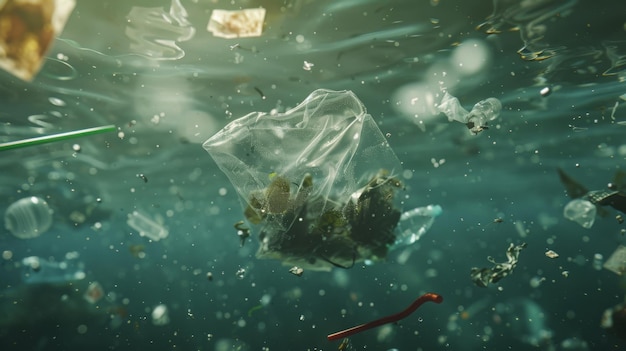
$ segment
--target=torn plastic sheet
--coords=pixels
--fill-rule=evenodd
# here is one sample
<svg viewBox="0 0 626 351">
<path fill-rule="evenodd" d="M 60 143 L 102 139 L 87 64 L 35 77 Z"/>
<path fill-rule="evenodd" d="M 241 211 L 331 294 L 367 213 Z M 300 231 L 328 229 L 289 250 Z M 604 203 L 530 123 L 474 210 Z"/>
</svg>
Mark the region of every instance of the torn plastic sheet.
<svg viewBox="0 0 626 351">
<path fill-rule="evenodd" d="M 235 11 L 221 10 L 219 9 L 213 10 L 207 28 L 214 36 L 228 39 L 250 37 L 257 37 L 261 36 L 266 12 L 265 8 L 257 8 L 253 9 L 246 9 Z"/>
<path fill-rule="evenodd" d="M 172 0 L 168 13 L 161 7 L 145 7 L 133 6 L 127 16 L 128 24 L 124 32 L 131 41 L 130 46 L 130 50 L 135 54 L 155 60 L 176 60 L 184 57 L 185 53 L 183 49 L 178 46 L 178 43 L 192 39 L 195 33 L 195 29 L 187 19 L 188 13 L 179 0 Z"/>
<path fill-rule="evenodd" d="M 19 78 L 26 81 L 32 80 L 42 66 L 45 55 L 52 45 L 53 41 L 62 31 L 75 5 L 75 0 L 6 0 L 0 2 L 0 67 Z"/>
<path fill-rule="evenodd" d="M 477 134 L 488 128 L 488 122 L 495 119 L 499 116 L 502 106 L 499 100 L 492 97 L 482 100 L 475 104 L 471 111 L 469 112 L 462 107 L 458 99 L 450 94 L 446 91 L 442 100 L 438 107 L 439 111 L 443 113 L 448 117 L 449 121 L 455 120 L 464 124 L 465 124 L 472 134 Z"/>
<path fill-rule="evenodd" d="M 491 283 L 495 283 L 510 274 L 511 274 L 519 259 L 519 254 L 522 249 L 526 248 L 526 242 L 519 245 L 515 245 L 511 243 L 506 252 L 507 262 L 497 263 L 492 257 L 488 257 L 488 261 L 492 263 L 494 267 L 488 268 L 472 268 L 470 275 L 474 284 L 480 287 L 486 287 Z"/>
<path fill-rule="evenodd" d="M 282 114 L 271 115 L 255 112 L 233 121 L 208 140 L 203 145 L 236 189 L 243 204 L 244 215 L 248 222 L 260 226 L 259 237 L 261 244 L 256 257 L 279 259 L 286 265 L 297 266 L 313 270 L 328 270 L 333 267 L 347 268 L 360 261 L 382 259 L 396 240 L 396 227 L 401 215 L 398 192 L 404 187 L 394 175 L 402 173 L 400 162 L 372 118 L 355 95 L 349 91 L 316 90 L 298 106 Z"/>
</svg>

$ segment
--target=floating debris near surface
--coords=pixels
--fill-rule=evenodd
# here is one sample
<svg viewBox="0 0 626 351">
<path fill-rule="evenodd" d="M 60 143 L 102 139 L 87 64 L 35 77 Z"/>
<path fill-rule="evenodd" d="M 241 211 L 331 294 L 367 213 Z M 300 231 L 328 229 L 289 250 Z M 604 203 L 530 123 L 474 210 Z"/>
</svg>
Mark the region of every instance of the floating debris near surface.
<svg viewBox="0 0 626 351">
<path fill-rule="evenodd" d="M 167 306 L 164 304 L 158 304 L 152 311 L 151 315 L 152 319 L 152 323 L 157 326 L 162 326 L 168 324 L 170 320 L 169 316 L 169 312 Z"/>
<path fill-rule="evenodd" d="M 540 90 L 540 92 L 541 96 L 545 97 L 549 96 L 552 92 L 551 88 L 549 87 L 545 87 Z"/>
<path fill-rule="evenodd" d="M 147 215 L 138 211 L 134 211 L 128 215 L 127 224 L 132 228 L 139 232 L 139 236 L 145 236 L 149 238 L 154 241 L 158 241 L 166 238 L 169 234 L 168 230 L 164 226 L 157 222 L 152 219 Z"/>
<path fill-rule="evenodd" d="M 626 271 L 626 246 L 620 245 L 618 247 L 612 254 L 607 261 L 603 264 L 603 268 L 611 271 L 619 275 L 623 275 Z"/>
<path fill-rule="evenodd" d="M 359 99 L 351 91 L 333 91 L 320 89 L 315 91 L 296 107 L 284 113 L 273 113 L 254 112 L 233 121 L 205 142 L 203 146 L 230 180 L 240 197 L 246 222 L 255 227 L 260 244 L 256 257 L 280 260 L 289 267 L 297 266 L 307 270 L 347 269 L 367 260 L 383 260 L 400 234 L 396 229 L 401 218 L 401 206 L 404 183 L 396 177 L 402 173 L 402 165 L 373 119 Z M 236 226 L 242 242 L 253 231 L 240 225 Z"/>
<path fill-rule="evenodd" d="M 545 254 L 547 257 L 552 259 L 557 258 L 559 257 L 558 253 L 552 250 L 547 250 L 545 253 Z"/>
<path fill-rule="evenodd" d="M 497 263 L 492 257 L 488 257 L 487 260 L 495 265 L 490 268 L 472 268 L 470 275 L 474 284 L 480 287 L 486 287 L 491 283 L 495 283 L 497 282 L 511 273 L 515 267 L 518 261 L 520 251 L 527 247 L 526 242 L 519 245 L 515 245 L 511 243 L 506 252 L 507 262 Z"/>
<path fill-rule="evenodd" d="M 255 8 L 251 9 L 246 9 L 235 11 L 222 10 L 218 9 L 213 10 L 207 28 L 214 36 L 228 39 L 248 37 L 257 37 L 261 36 L 266 12 L 265 8 Z"/>
<path fill-rule="evenodd" d="M 104 295 L 104 291 L 100 283 L 96 282 L 92 282 L 88 287 L 83 296 L 87 302 L 88 301 L 91 305 L 99 301 Z"/>
<path fill-rule="evenodd" d="M 488 122 L 499 117 L 502 108 L 501 102 L 497 99 L 492 97 L 482 100 L 475 104 L 471 111 L 469 112 L 462 107 L 458 99 L 450 94 L 446 91 L 442 100 L 438 106 L 438 110 L 446 115 L 449 121 L 455 120 L 466 125 L 470 132 L 474 135 L 478 134 L 488 128 Z"/>
<path fill-rule="evenodd" d="M 296 266 L 295 266 L 289 269 L 289 271 L 290 273 L 299 277 L 302 276 L 303 272 L 304 272 L 303 268 Z"/>
</svg>

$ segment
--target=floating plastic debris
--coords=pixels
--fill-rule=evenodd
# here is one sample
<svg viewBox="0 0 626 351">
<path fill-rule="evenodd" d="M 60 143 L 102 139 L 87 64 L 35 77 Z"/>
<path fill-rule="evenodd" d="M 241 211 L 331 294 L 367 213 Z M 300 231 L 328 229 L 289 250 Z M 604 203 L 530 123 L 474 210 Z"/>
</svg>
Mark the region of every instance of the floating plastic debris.
<svg viewBox="0 0 626 351">
<path fill-rule="evenodd" d="M 61 33 L 75 5 L 75 0 L 6 0 L 0 2 L 0 67 L 10 73 L 23 80 L 28 81 L 32 80 L 42 66 L 45 56 L 56 36 Z"/>
<path fill-rule="evenodd" d="M 250 236 L 250 229 L 244 225 L 244 221 L 239 221 L 234 224 L 234 228 L 237 230 L 237 234 L 239 238 L 240 242 L 240 247 L 244 246 L 246 241 Z"/>
<path fill-rule="evenodd" d="M 474 284 L 480 287 L 486 287 L 491 283 L 495 283 L 510 274 L 511 274 L 519 259 L 519 254 L 522 249 L 526 248 L 526 244 L 515 245 L 511 243 L 506 251 L 507 261 L 508 262 L 498 263 L 491 257 L 487 257 L 488 261 L 494 264 L 494 266 L 490 268 L 472 268 L 470 275 Z"/>
<path fill-rule="evenodd" d="M 328 335 L 327 338 L 330 341 L 348 337 L 366 330 L 390 323 L 396 322 L 407 317 L 418 309 L 424 302 L 433 302 L 439 304 L 444 301 L 441 295 L 434 293 L 426 293 L 418 298 L 404 310 L 398 313 L 391 315 L 366 323 L 341 331 Z"/>
<path fill-rule="evenodd" d="M 167 229 L 160 224 L 152 220 L 147 215 L 143 214 L 138 211 L 134 211 L 128 215 L 127 224 L 132 228 L 138 231 L 141 236 L 146 236 L 154 241 L 158 241 L 167 237 L 169 233 Z"/>
<path fill-rule="evenodd" d="M 595 253 L 593 257 L 592 266 L 594 269 L 600 271 L 603 267 L 603 262 L 604 258 L 602 254 L 598 253 Z"/>
<path fill-rule="evenodd" d="M 353 93 L 348 91 L 315 90 L 302 104 L 282 114 L 251 113 L 230 123 L 202 145 L 228 177 L 240 196 L 247 221 L 260 226 L 259 237 L 261 244 L 256 257 L 278 259 L 288 266 L 296 265 L 310 270 L 329 270 L 333 267 L 348 268 L 367 259 L 374 260 L 385 258 L 390 246 L 396 241 L 396 227 L 401 215 L 399 193 L 404 185 L 394 176 L 401 173 L 401 164 L 373 119 Z"/>
<path fill-rule="evenodd" d="M 104 295 L 104 291 L 100 283 L 96 282 L 92 282 L 88 287 L 83 296 L 84 296 L 85 300 L 92 304 L 93 304 L 99 301 Z"/>
<path fill-rule="evenodd" d="M 396 241 L 393 246 L 394 249 L 399 247 L 411 245 L 420 239 L 431 227 L 434 222 L 435 218 L 442 214 L 442 208 L 438 205 L 429 205 L 424 207 L 419 207 L 402 213 L 400 219 L 399 226 L 401 233 L 397 237 Z"/>
<path fill-rule="evenodd" d="M 127 16 L 128 24 L 124 33 L 131 39 L 130 50 L 135 54 L 156 60 L 176 60 L 184 57 L 185 53 L 177 44 L 192 39 L 195 33 L 195 29 L 187 19 L 188 15 L 180 0 L 172 0 L 168 13 L 161 7 L 145 7 L 133 6 Z"/>
<path fill-rule="evenodd" d="M 552 250 L 547 250 L 545 253 L 545 254 L 547 257 L 552 259 L 557 258 L 559 257 L 558 253 Z"/>
<path fill-rule="evenodd" d="M 564 208 L 563 213 L 564 217 L 579 224 L 585 228 L 591 228 L 593 225 L 595 220 L 597 209 L 596 211 L 596 206 L 589 201 L 581 199 L 574 199 L 569 202 Z"/>
<path fill-rule="evenodd" d="M 626 271 L 626 246 L 620 245 L 618 247 L 612 254 L 604 263 L 602 267 L 615 273 L 619 275 L 623 275 Z"/>
<path fill-rule="evenodd" d="M 2 151 L 36 145 L 71 139 L 96 134 L 98 134 L 117 131 L 117 128 L 113 125 L 108 125 L 104 126 L 73 131 L 51 135 L 15 141 L 14 142 L 0 143 L 0 151 Z"/>
<path fill-rule="evenodd" d="M 170 321 L 168 307 L 164 304 L 158 304 L 152 311 L 151 315 L 153 324 L 159 326 L 167 325 Z"/>
<path fill-rule="evenodd" d="M 22 198 L 10 205 L 6 210 L 4 219 L 6 228 L 16 237 L 22 239 L 31 239 L 39 236 L 48 230 L 52 224 L 52 216 L 53 212 L 50 208 L 46 201 L 38 197 L 32 197 Z"/>
<path fill-rule="evenodd" d="M 588 228 L 592 226 L 595 219 L 596 214 L 603 217 L 609 213 L 602 207 L 609 206 L 622 213 L 626 213 L 626 172 L 619 170 L 615 172 L 613 179 L 608 185 L 608 189 L 595 190 L 589 191 L 586 187 L 579 183 L 559 168 L 558 173 L 561 181 L 565 187 L 569 197 L 579 200 L 570 202 L 566 205 L 566 209 L 572 218 L 568 218 L 564 211 L 566 218 L 579 222 L 582 226 Z M 590 204 L 595 206 L 595 210 L 590 207 Z M 620 221 L 621 216 L 615 219 Z"/>
<path fill-rule="evenodd" d="M 290 273 L 299 277 L 304 273 L 304 271 L 301 267 L 295 266 L 289 269 L 289 271 Z"/>
<path fill-rule="evenodd" d="M 477 134 L 488 128 L 488 122 L 497 118 L 500 114 L 502 106 L 498 99 L 491 97 L 476 103 L 470 112 L 469 112 L 462 107 L 457 98 L 451 95 L 446 91 L 442 100 L 438 107 L 439 111 L 443 113 L 448 117 L 449 121 L 455 120 L 464 124 L 465 124 L 472 134 Z"/>
<path fill-rule="evenodd" d="M 75 281 L 84 279 L 86 275 L 83 269 L 83 264 L 76 259 L 78 258 L 73 256 L 63 261 L 59 262 L 50 261 L 36 256 L 31 256 L 23 259 L 22 262 L 22 279 L 26 284 L 47 283 L 60 283 L 70 281 Z"/>
<path fill-rule="evenodd" d="M 212 12 L 207 28 L 214 36 L 228 39 L 248 37 L 256 37 L 261 36 L 266 12 L 265 8 L 258 8 L 254 9 L 248 9 L 233 11 L 223 10 L 217 9 Z"/>
</svg>

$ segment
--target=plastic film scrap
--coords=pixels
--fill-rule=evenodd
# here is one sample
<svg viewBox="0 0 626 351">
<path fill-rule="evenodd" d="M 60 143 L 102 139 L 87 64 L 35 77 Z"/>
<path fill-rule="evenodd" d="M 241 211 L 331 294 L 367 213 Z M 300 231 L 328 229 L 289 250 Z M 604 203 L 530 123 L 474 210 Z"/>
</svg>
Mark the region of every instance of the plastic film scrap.
<svg viewBox="0 0 626 351">
<path fill-rule="evenodd" d="M 21 79 L 28 81 L 32 80 L 43 64 L 44 56 L 51 46 L 54 39 L 61 32 L 75 5 L 75 0 L 6 0 L 0 2 L 0 67 Z"/>
<path fill-rule="evenodd" d="M 256 37 L 261 36 L 266 12 L 265 8 L 257 8 L 253 9 L 246 9 L 235 11 L 221 10 L 217 9 L 212 12 L 207 28 L 214 36 L 228 39 L 248 37 Z"/>
<path fill-rule="evenodd" d="M 272 115 L 255 112 L 233 121 L 202 145 L 228 177 L 239 194 L 247 221 L 259 227 L 260 246 L 256 257 L 282 260 L 285 265 L 295 265 L 313 270 L 330 270 L 333 266 L 347 268 L 360 261 L 382 259 L 396 239 L 396 228 L 400 215 L 398 191 L 404 187 L 394 176 L 402 171 L 400 163 L 371 116 L 367 114 L 363 105 L 351 91 L 316 90 L 298 106 L 282 114 Z"/>
<path fill-rule="evenodd" d="M 447 92 L 446 91 L 438 107 L 439 111 L 443 113 L 448 117 L 449 121 L 455 120 L 464 124 L 465 124 L 470 131 L 470 133 L 475 135 L 489 128 L 488 126 L 488 122 L 498 118 L 502 109 L 501 102 L 497 99 L 492 97 L 482 100 L 475 104 L 471 111 L 469 112 L 462 107 L 458 99 Z"/>
<path fill-rule="evenodd" d="M 604 264 L 602 267 L 613 272 L 619 275 L 624 275 L 626 272 L 626 246 L 620 245 L 618 247 Z"/>
<path fill-rule="evenodd" d="M 520 253 L 522 249 L 526 248 L 526 242 L 519 245 L 515 245 L 511 243 L 506 251 L 507 262 L 497 263 L 492 257 L 488 257 L 488 261 L 492 263 L 493 267 L 477 268 L 475 267 L 471 269 L 470 276 L 475 285 L 482 287 L 486 287 L 491 283 L 497 283 L 498 281 L 512 273 L 518 262 Z"/>
</svg>

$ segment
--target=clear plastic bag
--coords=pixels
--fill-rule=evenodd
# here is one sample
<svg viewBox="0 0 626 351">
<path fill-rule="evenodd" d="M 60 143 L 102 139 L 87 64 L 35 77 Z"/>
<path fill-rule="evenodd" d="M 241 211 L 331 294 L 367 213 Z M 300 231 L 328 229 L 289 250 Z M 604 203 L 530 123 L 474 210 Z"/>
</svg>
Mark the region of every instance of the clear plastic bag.
<svg viewBox="0 0 626 351">
<path fill-rule="evenodd" d="M 347 267 L 366 259 L 380 259 L 385 257 L 388 249 L 396 240 L 394 231 L 401 215 L 397 193 L 403 185 L 395 176 L 401 172 L 401 164 L 371 116 L 367 114 L 363 105 L 351 91 L 316 90 L 298 106 L 282 114 L 271 115 L 255 112 L 233 121 L 202 145 L 228 177 L 240 196 L 248 222 L 259 225 L 261 245 L 257 257 L 280 259 L 284 264 L 304 266 L 309 269 L 327 270 L 334 266 Z"/>
</svg>

